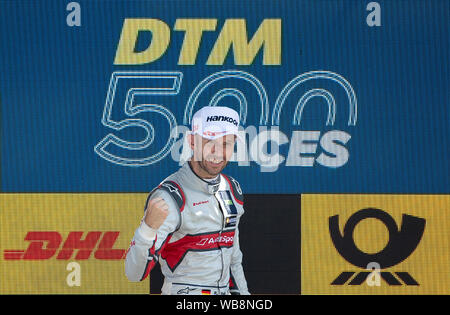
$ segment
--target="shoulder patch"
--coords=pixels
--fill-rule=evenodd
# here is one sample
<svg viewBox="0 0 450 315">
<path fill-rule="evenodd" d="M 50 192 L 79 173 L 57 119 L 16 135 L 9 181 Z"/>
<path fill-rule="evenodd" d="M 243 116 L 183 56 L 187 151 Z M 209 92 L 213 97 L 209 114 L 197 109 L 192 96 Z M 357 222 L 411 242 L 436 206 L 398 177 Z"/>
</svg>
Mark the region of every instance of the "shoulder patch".
<svg viewBox="0 0 450 315">
<path fill-rule="evenodd" d="M 181 213 L 184 209 L 185 203 L 185 198 L 183 190 L 181 188 L 176 182 L 168 180 L 162 183 L 157 187 L 151 191 L 147 199 L 146 206 L 147 207 L 148 202 L 151 196 L 156 190 L 161 189 L 169 193 L 172 197 L 176 203 Z"/>
<path fill-rule="evenodd" d="M 243 205 L 244 201 L 244 198 L 242 190 L 239 183 L 233 178 L 230 176 L 229 176 L 222 174 L 227 181 L 230 187 L 232 194 L 236 201 L 237 202 L 241 205 Z"/>
</svg>

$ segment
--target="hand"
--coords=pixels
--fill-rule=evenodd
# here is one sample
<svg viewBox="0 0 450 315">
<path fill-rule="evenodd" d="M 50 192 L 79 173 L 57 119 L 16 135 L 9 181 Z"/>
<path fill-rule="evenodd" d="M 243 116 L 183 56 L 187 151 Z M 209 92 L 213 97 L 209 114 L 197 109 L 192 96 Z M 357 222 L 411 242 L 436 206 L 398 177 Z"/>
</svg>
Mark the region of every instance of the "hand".
<svg viewBox="0 0 450 315">
<path fill-rule="evenodd" d="M 144 219 L 145 223 L 150 227 L 156 230 L 163 224 L 165 220 L 169 213 L 168 209 L 169 209 L 167 204 L 163 198 L 155 198 L 150 200 L 147 206 L 146 213 Z"/>
</svg>

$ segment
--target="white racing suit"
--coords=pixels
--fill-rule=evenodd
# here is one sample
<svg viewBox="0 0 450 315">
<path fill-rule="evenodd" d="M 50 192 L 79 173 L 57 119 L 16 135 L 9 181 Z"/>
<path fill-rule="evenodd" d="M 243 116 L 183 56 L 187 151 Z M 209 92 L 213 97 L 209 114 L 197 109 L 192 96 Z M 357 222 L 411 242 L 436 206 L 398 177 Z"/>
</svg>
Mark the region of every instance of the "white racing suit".
<svg viewBox="0 0 450 315">
<path fill-rule="evenodd" d="M 238 227 L 240 217 L 244 213 L 243 202 L 243 196 L 240 186 L 233 178 L 221 174 L 216 181 L 210 183 L 203 180 L 192 171 L 189 163 L 185 163 L 179 170 L 168 177 L 150 193 L 147 201 L 157 197 L 162 197 L 169 206 L 169 214 L 158 230 L 152 229 L 142 220 L 134 235 L 126 256 L 125 265 L 125 273 L 130 281 L 141 281 L 145 279 L 156 262 L 160 263 L 162 272 L 165 278 L 161 294 L 249 294 L 242 266 L 242 253 L 239 246 L 239 238 Z"/>
</svg>

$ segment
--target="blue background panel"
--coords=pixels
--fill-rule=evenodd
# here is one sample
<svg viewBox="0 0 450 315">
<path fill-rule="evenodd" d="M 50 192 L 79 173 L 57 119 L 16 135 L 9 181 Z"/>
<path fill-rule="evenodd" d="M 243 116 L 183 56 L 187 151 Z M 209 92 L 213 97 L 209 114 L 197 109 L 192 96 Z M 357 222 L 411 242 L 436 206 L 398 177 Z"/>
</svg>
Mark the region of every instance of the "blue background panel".
<svg viewBox="0 0 450 315">
<path fill-rule="evenodd" d="M 194 109 L 207 105 L 215 94 L 226 88 L 241 89 L 248 103 L 245 127 L 278 127 L 289 140 L 278 149 L 287 158 L 294 133 L 300 131 L 319 131 L 321 136 L 334 129 L 352 136 L 344 146 L 350 156 L 345 164 L 334 169 L 315 162 L 312 166 L 287 166 L 285 161 L 273 172 L 263 172 L 255 161 L 243 167 L 232 161 L 225 172 L 239 180 L 246 193 L 303 193 L 307 192 L 340 193 L 449 193 L 449 1 L 378 1 L 381 9 L 381 27 L 369 27 L 366 22 L 368 1 L 225 1 L 215 2 L 193 1 L 78 1 L 81 8 L 81 26 L 69 27 L 66 23 L 68 1 L 0 1 L 0 43 L 1 151 L 1 189 L 5 192 L 137 192 L 148 191 L 180 166 L 169 154 L 154 164 L 135 166 L 112 163 L 95 152 L 94 148 L 110 133 L 127 142 L 141 142 L 149 135 L 143 127 L 133 125 L 117 131 L 102 123 L 112 73 L 122 72 L 170 72 L 183 74 L 176 95 L 137 95 L 131 105 L 158 104 L 171 113 L 177 124 L 185 126 L 184 115 L 191 95 L 204 79 L 222 71 L 239 71 L 257 79 L 266 93 L 268 102 L 267 121 L 261 123 L 262 107 L 257 93 L 251 83 L 235 78 L 218 81 L 199 97 Z M 281 65 L 264 65 L 261 50 L 251 65 L 236 65 L 230 51 L 223 65 L 210 66 L 205 63 L 226 19 L 245 18 L 249 39 L 265 18 L 281 19 Z M 171 30 L 171 39 L 167 51 L 156 61 L 141 65 L 114 65 L 114 58 L 125 18 L 150 18 L 163 20 Z M 110 154 L 137 159 L 144 159 L 159 152 L 165 145 L 169 136 L 170 121 L 158 111 L 137 113 L 134 117 L 125 111 L 125 100 L 128 90 L 144 84 L 149 88 L 156 83 L 137 79 L 119 83 L 112 107 L 110 120 L 123 121 L 133 118 L 148 122 L 154 128 L 154 141 L 141 151 L 109 145 Z M 173 30 L 176 20 L 182 18 L 217 18 L 216 31 L 204 32 L 195 65 L 177 65 L 185 33 Z M 272 124 L 277 98 L 291 80 L 311 71 L 327 71 L 341 76 L 351 85 L 357 99 L 357 119 L 354 125 L 348 125 L 350 109 L 348 97 L 341 85 L 332 80 L 318 78 L 302 83 L 287 97 L 280 113 L 278 124 Z M 304 110 L 300 126 L 292 124 L 295 108 L 302 95 L 314 89 L 325 89 L 333 95 L 336 105 L 335 125 L 326 125 L 327 106 L 323 98 L 311 98 Z M 153 38 L 148 33 L 138 37 L 137 50 L 143 50 Z M 237 98 L 226 96 L 218 104 L 240 109 Z M 319 146 L 311 157 L 316 158 L 324 150 Z M 157 81 L 157 85 L 166 86 L 167 82 Z"/>
</svg>

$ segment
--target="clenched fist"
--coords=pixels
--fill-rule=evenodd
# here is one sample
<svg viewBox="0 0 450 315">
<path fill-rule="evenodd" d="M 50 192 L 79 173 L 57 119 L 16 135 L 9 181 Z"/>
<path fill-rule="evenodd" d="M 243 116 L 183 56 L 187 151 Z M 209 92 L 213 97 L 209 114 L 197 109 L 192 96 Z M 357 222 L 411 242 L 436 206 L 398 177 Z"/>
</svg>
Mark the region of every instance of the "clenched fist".
<svg viewBox="0 0 450 315">
<path fill-rule="evenodd" d="M 169 209 L 167 204 L 163 198 L 157 198 L 151 199 L 148 203 L 144 220 L 147 225 L 152 228 L 156 230 L 162 225 L 169 213 L 168 209 Z"/>
</svg>

